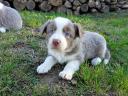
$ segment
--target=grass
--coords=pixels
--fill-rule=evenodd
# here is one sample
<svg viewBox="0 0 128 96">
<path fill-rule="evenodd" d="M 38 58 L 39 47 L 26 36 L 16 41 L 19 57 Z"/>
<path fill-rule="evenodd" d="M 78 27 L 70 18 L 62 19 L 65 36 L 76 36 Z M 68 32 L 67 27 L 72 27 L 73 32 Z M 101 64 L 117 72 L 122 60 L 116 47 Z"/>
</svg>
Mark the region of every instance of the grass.
<svg viewBox="0 0 128 96">
<path fill-rule="evenodd" d="M 0 33 L 0 96 L 24 96 L 28 95 L 33 96 L 85 96 L 109 96 L 107 95 L 114 96 L 128 96 L 128 22 L 128 12 L 120 13 L 97 14 L 93 14 L 91 15 L 87 14 L 86 16 L 78 16 L 68 15 L 53 13 L 48 13 L 34 12 L 22 11 L 21 14 L 24 21 L 24 28 L 18 32 L 11 31 L 6 33 Z M 61 16 L 66 17 L 76 22 L 81 24 L 86 29 L 92 31 L 96 31 L 100 32 L 100 34 L 104 35 L 108 43 L 112 56 L 109 64 L 105 66 L 105 65 L 101 64 L 97 66 L 90 66 L 88 61 L 83 64 L 78 72 L 74 76 L 77 83 L 74 87 L 70 82 L 66 82 L 68 88 L 62 85 L 57 84 L 51 87 L 47 84 L 42 83 L 43 79 L 40 78 L 44 77 L 36 74 L 36 67 L 43 61 L 46 56 L 46 50 L 45 45 L 43 41 L 45 39 L 40 36 L 34 36 L 30 33 L 32 29 L 38 27 L 42 24 L 49 19 L 55 18 L 57 16 Z M 57 75 L 59 74 L 54 74 Z"/>
</svg>

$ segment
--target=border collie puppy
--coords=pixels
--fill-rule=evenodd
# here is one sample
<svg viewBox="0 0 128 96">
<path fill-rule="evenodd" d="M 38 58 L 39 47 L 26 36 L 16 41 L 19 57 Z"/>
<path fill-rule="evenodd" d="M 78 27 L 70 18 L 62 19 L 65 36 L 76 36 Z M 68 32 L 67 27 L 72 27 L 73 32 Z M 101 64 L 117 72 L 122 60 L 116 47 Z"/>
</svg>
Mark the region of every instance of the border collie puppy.
<svg viewBox="0 0 128 96">
<path fill-rule="evenodd" d="M 4 31 L 5 33 L 7 29 L 8 30 L 12 29 L 17 30 L 22 28 L 22 19 L 19 13 L 17 13 L 19 12 L 14 9 L 10 7 L 8 7 L 4 5 L 0 2 L 0 32 L 4 33 Z"/>
<path fill-rule="evenodd" d="M 48 21 L 43 25 L 39 28 L 39 31 L 43 33 L 46 33 L 48 38 L 47 46 L 48 50 L 48 55 L 45 60 L 41 65 L 37 67 L 37 71 L 39 74 L 46 73 L 57 63 L 64 64 L 62 63 L 66 63 L 66 65 L 64 69 L 59 74 L 60 77 L 67 80 L 71 80 L 73 76 L 74 73 L 78 70 L 79 70 L 80 65 L 86 60 L 88 59 L 92 59 L 91 62 L 92 65 L 97 65 L 101 63 L 103 59 L 103 63 L 106 64 L 109 62 L 110 57 L 110 53 L 107 47 L 106 41 L 104 37 L 103 36 L 99 34 L 94 32 L 84 31 L 81 28 L 81 27 L 76 24 L 75 24 L 70 20 L 66 18 L 61 17 L 57 17 L 57 18 Z"/>
</svg>

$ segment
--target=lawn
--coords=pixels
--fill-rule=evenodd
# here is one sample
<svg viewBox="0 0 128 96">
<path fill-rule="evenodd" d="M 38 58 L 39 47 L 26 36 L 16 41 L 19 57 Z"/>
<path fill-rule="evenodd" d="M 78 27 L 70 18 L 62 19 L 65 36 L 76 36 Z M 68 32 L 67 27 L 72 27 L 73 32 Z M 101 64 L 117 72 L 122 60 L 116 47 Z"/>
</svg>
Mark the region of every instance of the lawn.
<svg viewBox="0 0 128 96">
<path fill-rule="evenodd" d="M 96 14 L 81 16 L 67 15 L 55 13 L 48 13 L 34 12 L 22 11 L 21 14 L 24 21 L 24 25 L 23 29 L 17 32 L 12 31 L 5 33 L 0 33 L 0 96 L 128 96 L 128 12 L 117 13 L 101 14 Z M 66 17 L 72 20 L 77 23 L 79 23 L 83 26 L 85 30 L 96 31 L 105 36 L 108 43 L 108 46 L 111 52 L 111 59 L 109 64 L 105 65 L 101 64 L 97 66 L 90 66 L 90 62 L 88 61 L 81 65 L 80 69 L 74 76 L 73 81 L 67 81 L 59 79 L 58 75 L 60 71 L 65 66 L 56 65 L 48 74 L 42 75 L 37 75 L 36 70 L 37 66 L 44 60 L 47 54 L 46 50 L 45 37 L 38 35 L 32 36 L 32 29 L 37 28 L 49 19 L 52 19 L 57 16 L 61 16 Z"/>
</svg>

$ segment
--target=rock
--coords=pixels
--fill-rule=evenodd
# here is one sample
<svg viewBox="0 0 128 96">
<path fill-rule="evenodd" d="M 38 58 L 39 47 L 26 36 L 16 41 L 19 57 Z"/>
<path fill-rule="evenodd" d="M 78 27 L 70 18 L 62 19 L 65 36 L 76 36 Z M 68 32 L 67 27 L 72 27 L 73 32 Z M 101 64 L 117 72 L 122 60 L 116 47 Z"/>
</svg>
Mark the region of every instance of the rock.
<svg viewBox="0 0 128 96">
<path fill-rule="evenodd" d="M 100 2 L 105 2 L 105 0 L 100 0 Z"/>
<path fill-rule="evenodd" d="M 118 3 L 122 5 L 126 4 L 127 2 L 128 1 L 120 0 Z"/>
<path fill-rule="evenodd" d="M 72 6 L 71 2 L 67 1 L 66 0 L 65 4 L 64 4 L 66 8 L 71 8 Z"/>
<path fill-rule="evenodd" d="M 88 6 L 91 8 L 95 8 L 95 1 L 94 0 L 90 0 L 88 3 Z"/>
<path fill-rule="evenodd" d="M 117 4 L 117 0 L 111 0 L 111 4 Z"/>
<path fill-rule="evenodd" d="M 113 4 L 114 5 L 110 5 L 110 11 L 114 11 L 118 10 L 118 9 L 117 5 Z"/>
<path fill-rule="evenodd" d="M 52 6 L 48 4 L 48 1 L 43 1 L 39 6 L 39 8 L 43 11 L 47 12 L 51 10 Z"/>
<path fill-rule="evenodd" d="M 73 2 L 75 1 L 73 0 L 67 0 L 72 3 Z"/>
<path fill-rule="evenodd" d="M 76 6 L 80 6 L 82 4 L 78 1 L 80 0 L 74 0 L 73 5 Z"/>
<path fill-rule="evenodd" d="M 19 1 L 22 3 L 25 3 L 29 0 L 16 0 Z"/>
<path fill-rule="evenodd" d="M 48 0 L 50 4 L 54 6 L 58 6 L 62 5 L 63 1 L 61 0 Z"/>
<path fill-rule="evenodd" d="M 111 2 L 111 0 L 105 0 L 105 3 L 110 4 Z"/>
<path fill-rule="evenodd" d="M 128 9 L 128 4 L 125 4 L 124 6 L 123 4 L 121 8 L 126 9 Z"/>
<path fill-rule="evenodd" d="M 22 10 L 25 9 L 26 6 L 26 3 L 27 1 L 26 0 L 24 2 L 21 0 L 20 2 L 19 0 L 15 0 L 13 1 L 13 5 L 15 9 L 17 9 L 17 10 Z M 26 2 L 25 2 L 26 1 Z"/>
<path fill-rule="evenodd" d="M 105 13 L 109 12 L 110 10 L 109 6 L 104 4 L 105 3 L 100 4 L 102 5 L 100 10 L 98 11 Z"/>
<path fill-rule="evenodd" d="M 82 13 L 86 13 L 88 10 L 88 5 L 87 4 L 83 4 L 80 6 L 80 10 Z"/>
<path fill-rule="evenodd" d="M 89 0 L 78 0 L 82 3 L 84 3 L 88 1 Z"/>
<path fill-rule="evenodd" d="M 59 8 L 58 6 L 57 12 L 62 13 L 66 13 L 66 7 L 64 6 L 60 6 Z"/>
<path fill-rule="evenodd" d="M 29 10 L 33 10 L 35 7 L 36 6 L 34 1 L 33 0 L 29 0 L 26 5 L 27 9 Z"/>
<path fill-rule="evenodd" d="M 31 10 L 40 10 L 46 12 L 58 12 L 56 11 L 63 13 L 63 12 L 67 14 L 73 13 L 78 14 L 80 14 L 88 12 L 93 12 L 97 11 L 105 13 L 111 11 L 117 11 L 115 12 L 126 9 L 127 11 L 128 7 L 128 0 L 0 0 L 0 2 L 4 3 L 7 7 L 8 6 L 12 7 L 18 10 L 22 10 L 26 9 Z M 81 8 L 78 8 L 79 7 Z"/>
<path fill-rule="evenodd" d="M 77 9 L 77 6 L 73 6 L 72 9 L 75 10 Z"/>
<path fill-rule="evenodd" d="M 101 5 L 100 1 L 96 1 L 95 3 L 95 7 L 98 9 L 102 8 L 101 7 Z"/>
<path fill-rule="evenodd" d="M 33 0 L 36 2 L 40 2 L 41 4 L 42 0 Z"/>
<path fill-rule="evenodd" d="M 97 11 L 97 9 L 93 8 L 91 10 L 92 13 L 96 13 Z"/>
<path fill-rule="evenodd" d="M 76 15 L 80 15 L 80 7 L 78 7 L 77 6 L 76 11 L 74 11 L 75 16 Z"/>
</svg>

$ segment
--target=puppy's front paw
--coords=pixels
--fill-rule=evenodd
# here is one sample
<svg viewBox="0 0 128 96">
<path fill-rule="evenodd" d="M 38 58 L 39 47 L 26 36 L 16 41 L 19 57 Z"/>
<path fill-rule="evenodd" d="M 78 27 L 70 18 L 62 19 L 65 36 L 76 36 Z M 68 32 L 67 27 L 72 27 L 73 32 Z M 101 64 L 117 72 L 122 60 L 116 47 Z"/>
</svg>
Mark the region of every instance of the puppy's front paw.
<svg viewBox="0 0 128 96">
<path fill-rule="evenodd" d="M 37 73 L 40 74 L 47 73 L 49 70 L 47 67 L 42 64 L 41 65 L 37 67 Z"/>
<path fill-rule="evenodd" d="M 73 75 L 72 73 L 64 71 L 61 71 L 59 74 L 59 75 L 62 79 L 71 80 Z"/>
<path fill-rule="evenodd" d="M 1 33 L 5 33 L 6 31 L 7 30 L 3 27 L 0 27 L 0 31 Z"/>
</svg>

